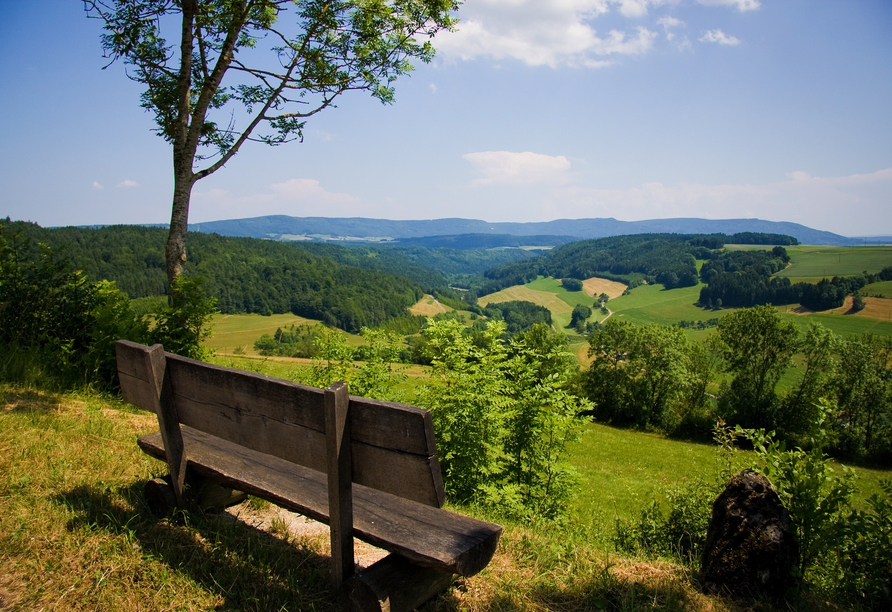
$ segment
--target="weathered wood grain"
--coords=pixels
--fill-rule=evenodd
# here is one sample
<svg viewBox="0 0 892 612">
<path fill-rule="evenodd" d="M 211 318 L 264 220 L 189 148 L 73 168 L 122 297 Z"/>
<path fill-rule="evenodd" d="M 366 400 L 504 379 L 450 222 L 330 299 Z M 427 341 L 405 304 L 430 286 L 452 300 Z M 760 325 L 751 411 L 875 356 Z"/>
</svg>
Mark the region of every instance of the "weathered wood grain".
<svg viewBox="0 0 892 612">
<path fill-rule="evenodd" d="M 243 446 L 321 471 L 325 470 L 325 426 L 322 390 L 261 375 L 212 365 L 165 353 L 167 378 L 171 381 L 179 422 Z M 436 507 L 443 507 L 445 495 L 436 449 L 430 412 L 415 407 L 351 396 L 349 409 L 353 459 L 352 468 L 354 482 Z M 148 347 L 125 341 L 118 341 L 118 368 L 125 401 L 144 408 L 152 405 L 150 377 L 141 361 Z"/>
<path fill-rule="evenodd" d="M 409 500 L 361 485 L 353 485 L 353 531 L 355 537 L 391 552 L 396 552 L 416 564 L 466 576 L 476 574 L 489 563 L 495 551 L 502 528 L 496 525 Z M 325 474 L 278 458 L 245 448 L 183 425 L 182 429 L 189 469 L 225 485 L 268 500 L 279 506 L 329 524 L 327 482 Z M 167 458 L 158 432 L 138 438 L 138 444 L 144 452 L 163 461 Z"/>
<path fill-rule="evenodd" d="M 345 612 L 410 612 L 448 587 L 454 578 L 453 574 L 435 569 L 417 566 L 399 555 L 391 554 L 346 580 L 340 593 L 339 602 L 341 610 Z"/>
<path fill-rule="evenodd" d="M 352 490 L 350 429 L 349 412 L 349 397 L 346 383 L 336 381 L 324 391 L 324 402 L 326 433 L 327 478 L 329 505 L 329 516 L 331 548 L 332 582 L 335 589 L 340 589 L 343 581 L 354 573 L 353 538 L 353 510 Z"/>
</svg>

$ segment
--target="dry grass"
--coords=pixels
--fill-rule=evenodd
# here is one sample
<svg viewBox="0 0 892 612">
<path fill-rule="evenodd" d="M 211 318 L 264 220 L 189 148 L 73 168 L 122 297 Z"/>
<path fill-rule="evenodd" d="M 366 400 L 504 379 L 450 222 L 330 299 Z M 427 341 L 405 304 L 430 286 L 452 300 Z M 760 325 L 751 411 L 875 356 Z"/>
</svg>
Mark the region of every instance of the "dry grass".
<svg viewBox="0 0 892 612">
<path fill-rule="evenodd" d="M 491 303 L 498 303 L 512 301 L 527 301 L 545 307 L 554 314 L 571 313 L 574 308 L 556 296 L 558 294 L 530 289 L 524 286 L 517 285 L 486 296 L 479 300 L 479 304 L 482 308 Z"/>
<path fill-rule="evenodd" d="M 583 281 L 583 288 L 591 297 L 596 297 L 603 293 L 607 294 L 611 300 L 622 295 L 628 286 L 622 283 L 601 278 L 594 277 Z"/>
<path fill-rule="evenodd" d="M 220 514 L 183 513 L 161 521 L 151 516 L 141 497 L 145 481 L 164 472 L 164 465 L 139 452 L 135 436 L 156 428 L 154 415 L 133 410 L 117 401 L 88 395 L 59 395 L 0 386 L 0 610 L 161 610 L 335 610 L 329 586 L 328 528 L 262 502 L 250 501 Z M 475 577 L 457 579 L 448 591 L 424 607 L 429 611 L 558 610 L 564 612 L 595 610 L 726 612 L 775 609 L 766 604 L 729 601 L 699 592 L 695 577 L 684 567 L 669 563 L 622 558 L 606 552 L 590 525 L 508 524 L 492 564 Z M 372 563 L 382 552 L 359 543 L 355 552 L 361 565 Z M 832 610 L 825 606 L 809 606 L 805 609 Z"/>
<path fill-rule="evenodd" d="M 427 295 L 409 309 L 409 310 L 412 315 L 421 316 L 433 316 L 453 310 L 453 309 L 442 304 L 431 295 Z"/>
<path fill-rule="evenodd" d="M 865 308 L 857 312 L 852 312 L 853 296 L 847 296 L 844 301 L 844 304 L 840 307 L 823 311 L 814 311 L 802 306 L 786 310 L 788 312 L 798 315 L 808 315 L 820 312 L 824 314 L 835 314 L 846 315 L 881 321 L 892 321 L 892 299 L 872 297 L 863 297 Z"/>
</svg>

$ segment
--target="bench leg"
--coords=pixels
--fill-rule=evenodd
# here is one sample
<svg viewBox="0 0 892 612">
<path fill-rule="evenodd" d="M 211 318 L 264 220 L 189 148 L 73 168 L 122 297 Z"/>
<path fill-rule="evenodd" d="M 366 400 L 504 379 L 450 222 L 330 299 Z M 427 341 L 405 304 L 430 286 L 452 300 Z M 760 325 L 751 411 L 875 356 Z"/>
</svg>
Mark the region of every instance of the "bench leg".
<svg viewBox="0 0 892 612">
<path fill-rule="evenodd" d="M 188 492 L 187 501 L 192 508 L 197 508 L 202 511 L 208 511 L 221 510 L 244 501 L 247 497 L 246 493 L 223 486 L 211 480 L 192 474 L 188 474 L 186 479 Z M 147 504 L 154 515 L 161 517 L 169 516 L 177 506 L 174 490 L 171 484 L 171 475 L 147 481 L 144 487 L 144 493 Z"/>
<path fill-rule="evenodd" d="M 409 612 L 448 588 L 453 579 L 453 574 L 430 568 L 420 567 L 396 554 L 391 554 L 346 580 L 340 590 L 339 603 L 342 610 L 352 612 Z"/>
</svg>

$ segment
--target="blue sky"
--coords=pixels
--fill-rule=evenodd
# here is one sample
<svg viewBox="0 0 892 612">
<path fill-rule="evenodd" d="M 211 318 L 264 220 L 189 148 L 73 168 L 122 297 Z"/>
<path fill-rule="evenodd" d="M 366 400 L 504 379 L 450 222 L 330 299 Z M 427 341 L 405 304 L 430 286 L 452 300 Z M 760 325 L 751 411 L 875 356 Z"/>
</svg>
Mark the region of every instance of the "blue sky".
<svg viewBox="0 0 892 612">
<path fill-rule="evenodd" d="M 396 102 L 388 107 L 361 93 L 342 98 L 337 107 L 308 120 L 304 142 L 272 148 L 250 143 L 223 170 L 195 184 L 189 221 L 198 222 L 273 214 L 402 219 L 464 218 L 519 222 L 601 217 L 629 220 L 678 217 L 753 218 L 795 222 L 851 236 L 892 233 L 892 1 L 872 0 L 469 0 L 461 7 L 459 31 L 436 37 L 437 59 L 396 83 Z M 0 149 L 0 215 L 53 225 L 168 222 L 172 188 L 170 146 L 153 134 L 151 117 L 138 106 L 140 89 L 117 64 L 103 71 L 98 22 L 86 18 L 79 0 L 0 0 L 0 113 L 3 145 Z"/>
</svg>

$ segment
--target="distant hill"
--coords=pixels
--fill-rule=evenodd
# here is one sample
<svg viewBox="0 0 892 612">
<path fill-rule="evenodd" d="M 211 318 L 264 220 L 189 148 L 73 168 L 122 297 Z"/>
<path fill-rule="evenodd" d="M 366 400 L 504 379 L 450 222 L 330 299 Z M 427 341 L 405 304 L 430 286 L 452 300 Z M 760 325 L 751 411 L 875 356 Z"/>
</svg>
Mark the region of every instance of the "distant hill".
<svg viewBox="0 0 892 612">
<path fill-rule="evenodd" d="M 263 238 L 277 240 L 315 239 L 319 240 L 384 242 L 439 236 L 450 236 L 476 234 L 506 234 L 514 236 L 545 237 L 567 241 L 565 237 L 584 239 L 647 233 L 707 234 L 722 233 L 730 235 L 743 232 L 772 233 L 794 236 L 803 244 L 828 245 L 842 245 L 863 244 L 864 239 L 853 239 L 830 232 L 816 230 L 797 223 L 768 221 L 757 219 L 736 219 L 714 220 L 694 218 L 659 219 L 639 221 L 621 221 L 611 218 L 581 219 L 573 220 L 567 219 L 532 223 L 490 222 L 469 219 L 393 220 L 358 218 L 296 217 L 277 215 L 243 219 L 216 221 L 190 225 L 191 231 L 229 236 Z"/>
</svg>

